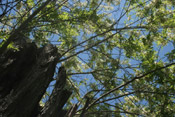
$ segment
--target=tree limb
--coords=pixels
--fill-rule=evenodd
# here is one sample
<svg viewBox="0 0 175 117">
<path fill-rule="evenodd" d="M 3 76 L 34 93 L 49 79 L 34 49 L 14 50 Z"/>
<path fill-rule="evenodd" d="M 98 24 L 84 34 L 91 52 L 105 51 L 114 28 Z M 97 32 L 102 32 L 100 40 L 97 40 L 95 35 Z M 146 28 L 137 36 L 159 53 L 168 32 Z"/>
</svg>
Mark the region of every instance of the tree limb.
<svg viewBox="0 0 175 117">
<path fill-rule="evenodd" d="M 172 64 L 169 64 L 165 66 L 155 69 L 144 74 L 139 76 L 134 77 L 134 78 L 127 82 L 126 82 L 123 84 L 111 90 L 104 94 L 94 101 L 88 106 L 86 110 L 87 110 L 94 105 L 95 105 L 96 101 L 97 102 L 104 97 L 105 97 L 111 93 L 129 84 L 133 82 L 137 79 L 140 79 L 150 74 L 163 69 L 169 67 L 173 65 L 175 65 L 175 63 L 170 63 Z"/>
</svg>

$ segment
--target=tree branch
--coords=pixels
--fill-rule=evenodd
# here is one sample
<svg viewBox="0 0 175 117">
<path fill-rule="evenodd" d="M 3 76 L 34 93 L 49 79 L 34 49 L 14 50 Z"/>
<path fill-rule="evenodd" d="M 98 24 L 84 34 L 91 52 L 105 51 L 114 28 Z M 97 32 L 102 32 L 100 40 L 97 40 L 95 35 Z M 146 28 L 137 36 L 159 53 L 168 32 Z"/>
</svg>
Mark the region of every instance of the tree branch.
<svg viewBox="0 0 175 117">
<path fill-rule="evenodd" d="M 11 32 L 10 36 L 7 40 L 7 42 L 6 40 L 0 49 L 0 54 L 1 54 L 5 51 L 7 47 L 10 43 L 11 42 L 15 39 L 16 36 L 20 31 L 25 30 L 29 22 L 31 22 L 34 17 L 44 8 L 53 0 L 47 0 L 46 2 L 42 4 L 39 8 L 34 11 L 33 14 L 30 15 L 17 29 Z"/>
<path fill-rule="evenodd" d="M 150 74 L 163 69 L 169 67 L 173 65 L 175 65 L 175 63 L 170 63 L 172 64 L 169 64 L 165 66 L 155 69 L 144 74 L 139 76 L 134 77 L 134 78 L 127 82 L 109 91 L 101 96 L 90 104 L 86 109 L 87 110 L 94 105 L 95 105 L 96 101 L 97 102 L 104 97 L 105 97 L 111 93 L 129 84 L 133 82 L 137 79 L 140 79 Z"/>
<path fill-rule="evenodd" d="M 84 107 L 80 115 L 80 117 L 84 117 L 85 111 L 86 113 L 86 108 L 87 108 L 90 102 L 90 98 L 86 96 L 85 99 L 86 97 L 86 102 Z"/>
</svg>

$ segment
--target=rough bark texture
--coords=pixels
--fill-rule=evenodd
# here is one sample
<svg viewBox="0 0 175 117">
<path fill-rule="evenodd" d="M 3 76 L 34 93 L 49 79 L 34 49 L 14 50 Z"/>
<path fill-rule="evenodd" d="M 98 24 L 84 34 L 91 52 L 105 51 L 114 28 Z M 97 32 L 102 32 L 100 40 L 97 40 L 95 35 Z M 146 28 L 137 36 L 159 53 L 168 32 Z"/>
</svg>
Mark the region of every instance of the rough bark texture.
<svg viewBox="0 0 175 117">
<path fill-rule="evenodd" d="M 58 117 L 59 113 L 63 113 L 62 108 L 71 94 L 71 92 L 67 91 L 64 87 L 66 79 L 66 71 L 64 70 L 62 75 L 60 73 L 54 90 L 49 100 L 43 110 L 41 115 L 41 109 L 39 105 L 39 102 L 46 91 L 49 84 L 53 79 L 54 74 L 56 65 L 60 57 L 57 51 L 57 48 L 49 44 L 43 47 L 39 48 L 33 43 L 23 43 L 20 47 L 18 51 L 16 51 L 13 49 L 9 49 L 3 52 L 0 56 L 0 117 L 35 117 L 39 116 L 48 117 Z M 51 116 L 44 116 L 49 114 L 48 113 L 53 115 Z M 61 117 L 65 115 L 61 115 Z"/>
<path fill-rule="evenodd" d="M 42 111 L 43 111 L 41 115 L 41 117 L 55 117 L 64 116 L 66 113 L 62 109 L 64 105 L 67 101 L 71 94 L 71 92 L 65 89 L 64 90 L 65 83 L 66 85 L 66 80 L 67 76 L 66 75 L 66 71 L 64 67 L 60 67 L 59 72 L 59 73 L 56 83 L 55 87 L 48 101 Z"/>
</svg>

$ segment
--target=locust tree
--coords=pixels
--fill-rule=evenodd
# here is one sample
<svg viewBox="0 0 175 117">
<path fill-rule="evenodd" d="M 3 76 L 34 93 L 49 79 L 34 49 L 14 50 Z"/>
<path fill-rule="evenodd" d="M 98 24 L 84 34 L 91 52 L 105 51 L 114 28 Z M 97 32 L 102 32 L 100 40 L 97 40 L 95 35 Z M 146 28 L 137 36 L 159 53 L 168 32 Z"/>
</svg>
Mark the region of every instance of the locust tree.
<svg viewBox="0 0 175 117">
<path fill-rule="evenodd" d="M 0 34 L 1 44 L 0 52 L 1 56 L 0 81 L 1 100 L 0 101 L 2 113 L 8 112 L 13 116 L 12 112 L 8 111 L 8 106 L 4 109 L 4 99 L 8 103 L 22 90 L 20 86 L 27 86 L 26 90 L 22 91 L 26 93 L 26 97 L 16 100 L 25 103 L 25 107 L 23 114 L 20 109 L 14 108 L 20 106 L 16 102 L 9 108 L 24 115 L 47 116 L 48 112 L 55 116 L 86 116 L 90 117 L 111 116 L 163 116 L 174 116 L 175 104 L 175 75 L 175 63 L 174 59 L 175 55 L 175 9 L 175 2 L 171 0 L 8 0 L 0 2 Z M 33 100 L 27 99 L 28 95 L 32 96 L 32 94 L 38 98 Z M 13 77 L 21 77 L 20 82 L 13 80 Z M 13 57 L 7 53 L 14 53 Z M 17 63 L 9 67 L 13 62 Z M 11 74 L 18 74 L 18 76 L 10 75 Z M 36 78 L 40 80 L 31 80 Z M 9 80 L 11 83 L 5 83 Z M 5 71 L 7 67 L 9 71 Z M 41 77 L 44 77 L 44 81 Z"/>
</svg>

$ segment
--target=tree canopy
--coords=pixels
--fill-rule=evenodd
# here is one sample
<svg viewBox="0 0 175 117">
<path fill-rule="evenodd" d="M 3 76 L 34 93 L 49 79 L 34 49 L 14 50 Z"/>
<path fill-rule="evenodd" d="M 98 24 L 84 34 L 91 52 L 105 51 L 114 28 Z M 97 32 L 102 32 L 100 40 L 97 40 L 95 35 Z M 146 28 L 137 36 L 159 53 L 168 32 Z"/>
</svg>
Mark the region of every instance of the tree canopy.
<svg viewBox="0 0 175 117">
<path fill-rule="evenodd" d="M 77 106 L 76 115 L 79 116 L 83 113 L 89 117 L 112 116 L 120 117 L 121 116 L 126 116 L 130 117 L 135 116 L 173 116 L 175 112 L 175 39 L 175 2 L 172 0 L 9 0 L 0 2 L 0 52 L 8 48 L 12 48 L 18 50 L 18 48 L 13 46 L 14 36 L 23 36 L 27 40 L 36 43 L 39 48 L 48 43 L 55 45 L 62 57 L 57 64 L 57 68 L 55 72 L 55 76 L 58 74 L 58 68 L 64 64 L 68 76 L 66 89 L 73 91 L 71 97 L 63 108 L 68 108 L 76 104 Z M 49 97 L 54 86 L 56 78 L 54 78 L 39 105 L 43 106 Z"/>
</svg>

